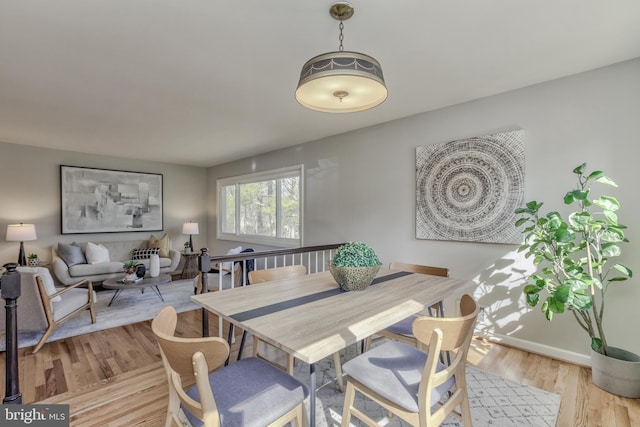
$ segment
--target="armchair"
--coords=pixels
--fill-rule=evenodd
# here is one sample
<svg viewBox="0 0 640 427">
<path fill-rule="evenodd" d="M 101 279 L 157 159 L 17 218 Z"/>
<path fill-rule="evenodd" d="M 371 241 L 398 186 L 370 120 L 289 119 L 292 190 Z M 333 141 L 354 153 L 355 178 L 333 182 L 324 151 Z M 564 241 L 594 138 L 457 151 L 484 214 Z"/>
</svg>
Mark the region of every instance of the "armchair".
<svg viewBox="0 0 640 427">
<path fill-rule="evenodd" d="M 18 330 L 35 331 L 45 330 L 44 334 L 34 348 L 33 353 L 38 352 L 57 327 L 70 318 L 87 309 L 90 311 L 92 324 L 97 320 L 94 307 L 95 295 L 91 281 L 85 279 L 65 288 L 56 288 L 48 269 L 41 267 L 18 267 L 21 277 L 21 295 L 18 301 Z M 0 329 L 5 330 L 5 321 L 4 306 L 0 310 Z"/>
</svg>

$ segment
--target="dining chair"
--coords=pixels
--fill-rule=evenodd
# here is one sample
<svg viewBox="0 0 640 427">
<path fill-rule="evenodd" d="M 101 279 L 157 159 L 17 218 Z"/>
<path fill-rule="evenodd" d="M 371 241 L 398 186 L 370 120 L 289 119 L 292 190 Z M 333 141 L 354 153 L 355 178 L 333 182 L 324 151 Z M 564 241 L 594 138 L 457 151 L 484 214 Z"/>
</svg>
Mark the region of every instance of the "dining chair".
<svg viewBox="0 0 640 427">
<path fill-rule="evenodd" d="M 413 321 L 417 315 L 412 315 L 396 323 L 381 331 L 377 332 L 375 337 L 366 337 L 364 344 L 364 350 L 369 350 L 372 344 L 383 339 L 391 339 L 412 345 L 417 346 L 417 342 L 411 331 Z M 449 272 L 448 268 L 419 265 L 417 264 L 409 264 L 397 262 L 390 263 L 390 270 L 411 272 L 416 273 L 444 277 L 449 277 Z M 431 315 L 435 311 L 439 317 L 444 317 L 444 309 L 443 302 L 440 301 L 428 308 L 428 315 Z M 427 315 L 424 311 L 418 315 Z"/>
<path fill-rule="evenodd" d="M 46 267 L 18 267 L 21 281 L 21 296 L 18 301 L 17 315 L 20 320 L 18 327 L 21 331 L 45 331 L 33 350 L 33 354 L 38 352 L 43 346 L 58 326 L 75 316 L 88 310 L 90 314 L 91 323 L 96 323 L 96 313 L 94 305 L 96 295 L 91 281 L 84 279 L 68 286 L 56 287 L 50 272 Z M 0 308 L 0 330 L 4 330 L 6 318 L 4 306 Z"/>
<path fill-rule="evenodd" d="M 350 426 L 351 417 L 355 416 L 369 426 L 380 425 L 362 410 L 354 407 L 355 391 L 359 392 L 413 426 L 427 427 L 439 426 L 450 413 L 461 418 L 464 426 L 468 427 L 472 425 L 465 373 L 466 360 L 478 312 L 478 305 L 472 297 L 465 294 L 460 301 L 461 316 L 452 318 L 434 317 L 420 317 L 413 321 L 412 331 L 417 340 L 428 348 L 426 352 L 403 342 L 390 340 L 352 359 L 342 367 L 348 376 L 342 418 L 342 427 Z M 450 354 L 451 362 L 447 367 L 439 361 L 439 354 L 443 351 Z"/>
<path fill-rule="evenodd" d="M 167 306 L 160 311 L 152 322 L 152 330 L 158 342 L 169 385 L 169 400 L 165 427 L 183 426 L 179 414 L 181 408 L 191 425 L 198 427 L 249 426 L 255 427 L 274 426 L 283 426 L 293 422 L 299 427 L 306 425 L 302 402 L 308 395 L 308 388 L 296 379 L 264 361 L 254 358 L 246 358 L 222 368 L 229 354 L 229 347 L 226 341 L 218 337 L 184 338 L 174 336 L 177 323 L 177 314 L 173 306 Z"/>
<path fill-rule="evenodd" d="M 294 265 L 260 270 L 254 270 L 249 273 L 249 284 L 252 285 L 259 283 L 264 283 L 276 280 L 306 275 L 308 269 L 303 265 Z M 253 356 L 262 358 L 273 363 L 290 374 L 293 374 L 294 364 L 294 358 L 291 354 L 286 353 L 285 365 L 283 366 L 264 357 L 260 354 L 259 349 L 260 340 L 254 336 L 253 352 Z M 333 356 L 336 373 L 337 388 L 341 393 L 343 390 L 343 385 L 340 355 L 336 351 Z"/>
</svg>

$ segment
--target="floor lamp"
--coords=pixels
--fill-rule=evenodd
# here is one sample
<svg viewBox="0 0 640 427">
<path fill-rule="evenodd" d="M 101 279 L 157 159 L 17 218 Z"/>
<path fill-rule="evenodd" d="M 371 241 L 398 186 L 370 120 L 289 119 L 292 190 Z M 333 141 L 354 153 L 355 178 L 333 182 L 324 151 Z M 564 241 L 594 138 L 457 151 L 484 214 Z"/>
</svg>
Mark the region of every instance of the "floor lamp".
<svg viewBox="0 0 640 427">
<path fill-rule="evenodd" d="M 6 241 L 20 241 L 20 247 L 18 261 L 19 266 L 26 266 L 26 258 L 24 250 L 24 241 L 32 241 L 37 239 L 36 231 L 34 224 L 25 224 L 21 223 L 19 224 L 9 224 L 7 227 L 6 237 Z"/>
</svg>

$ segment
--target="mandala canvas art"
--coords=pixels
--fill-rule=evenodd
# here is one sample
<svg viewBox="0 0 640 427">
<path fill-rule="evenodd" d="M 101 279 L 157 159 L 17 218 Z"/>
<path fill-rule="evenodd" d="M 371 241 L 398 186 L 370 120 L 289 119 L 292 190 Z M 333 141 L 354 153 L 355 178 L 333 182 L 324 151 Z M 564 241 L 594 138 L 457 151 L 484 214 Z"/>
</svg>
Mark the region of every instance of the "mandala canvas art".
<svg viewBox="0 0 640 427">
<path fill-rule="evenodd" d="M 517 244 L 522 243 L 522 235 L 515 227 L 514 210 L 523 204 L 524 194 L 524 130 L 505 132 L 416 148 L 416 238 L 422 239 Z"/>
</svg>

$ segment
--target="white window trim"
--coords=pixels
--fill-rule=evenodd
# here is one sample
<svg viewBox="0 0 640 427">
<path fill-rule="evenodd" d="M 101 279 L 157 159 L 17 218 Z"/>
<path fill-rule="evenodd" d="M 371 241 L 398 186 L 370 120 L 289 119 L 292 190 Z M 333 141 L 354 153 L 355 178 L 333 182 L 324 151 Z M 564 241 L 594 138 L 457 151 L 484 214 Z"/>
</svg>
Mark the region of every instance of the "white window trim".
<svg viewBox="0 0 640 427">
<path fill-rule="evenodd" d="M 227 240 L 239 242 L 266 245 L 280 247 L 299 247 L 303 246 L 304 213 L 304 175 L 304 164 L 298 165 L 260 172 L 225 178 L 221 178 L 216 181 L 216 192 L 218 211 L 216 223 L 217 237 L 220 240 Z M 222 232 L 222 220 L 225 216 L 223 212 L 224 206 L 222 198 L 222 188 L 226 186 L 242 184 L 271 179 L 281 178 L 296 175 L 293 173 L 299 173 L 300 179 L 300 196 L 299 200 L 300 206 L 300 224 L 299 239 L 290 239 L 245 235 L 239 234 L 239 224 L 236 224 L 236 233 L 226 233 Z M 236 197 L 236 203 L 240 202 Z M 276 221 L 280 221 L 279 215 Z M 280 204 L 280 199 L 276 201 Z M 236 205 L 236 213 L 238 208 Z"/>
</svg>

